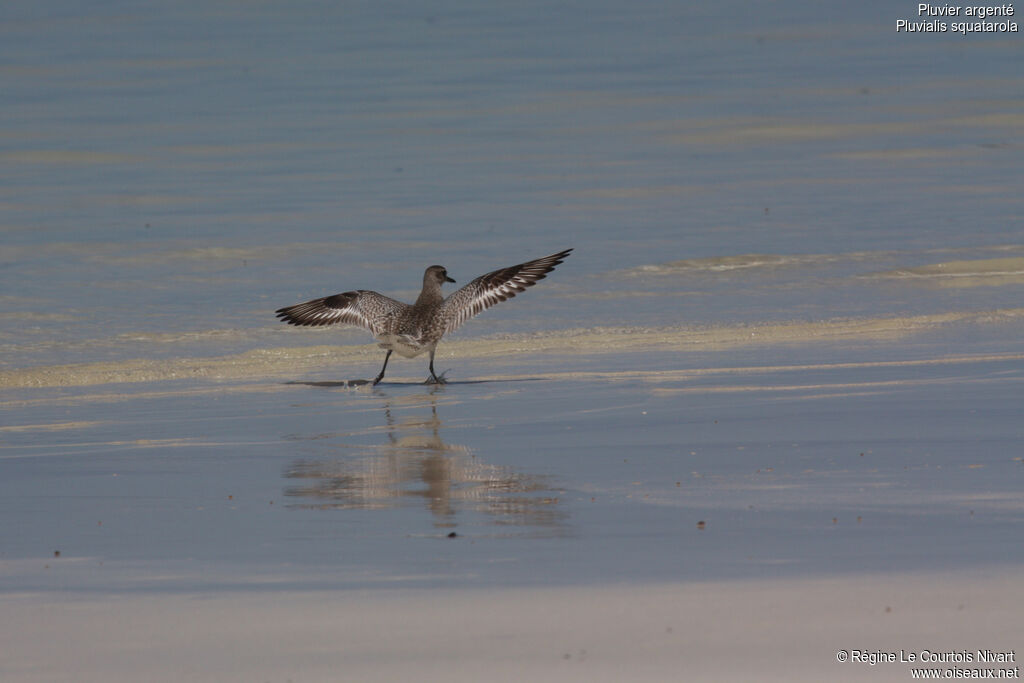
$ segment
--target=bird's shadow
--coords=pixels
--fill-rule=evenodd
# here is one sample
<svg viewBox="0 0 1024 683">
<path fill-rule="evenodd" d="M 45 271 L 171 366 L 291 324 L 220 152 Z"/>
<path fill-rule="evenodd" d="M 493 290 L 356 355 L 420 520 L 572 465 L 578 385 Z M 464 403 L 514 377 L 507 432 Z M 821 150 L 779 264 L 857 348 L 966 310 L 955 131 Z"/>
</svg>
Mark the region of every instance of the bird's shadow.
<svg viewBox="0 0 1024 683">
<path fill-rule="evenodd" d="M 538 377 L 525 377 L 521 378 L 482 380 L 450 380 L 441 384 L 430 382 L 418 382 L 384 381 L 374 385 L 372 380 L 360 379 L 333 381 L 289 381 L 283 383 L 286 385 L 297 385 L 330 388 L 353 388 L 367 386 L 423 386 L 435 387 L 498 383 L 542 381 L 546 378 Z"/>
</svg>

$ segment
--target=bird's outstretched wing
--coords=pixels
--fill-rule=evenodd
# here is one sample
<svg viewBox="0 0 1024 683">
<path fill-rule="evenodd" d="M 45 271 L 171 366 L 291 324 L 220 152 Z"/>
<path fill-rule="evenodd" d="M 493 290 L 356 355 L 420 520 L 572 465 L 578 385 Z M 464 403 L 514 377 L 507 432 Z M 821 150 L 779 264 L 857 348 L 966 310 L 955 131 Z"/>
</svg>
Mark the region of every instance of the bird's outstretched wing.
<svg viewBox="0 0 1024 683">
<path fill-rule="evenodd" d="M 387 322 L 396 318 L 408 305 L 370 290 L 357 290 L 317 299 L 276 310 L 276 316 L 286 323 L 301 326 L 321 326 L 339 323 L 358 326 L 368 329 L 376 336 L 387 333 Z"/>
<path fill-rule="evenodd" d="M 465 321 L 492 306 L 515 296 L 542 279 L 566 258 L 573 249 L 569 249 L 555 254 L 491 272 L 478 277 L 446 298 L 441 307 L 440 313 L 445 323 L 445 333 L 451 332 L 462 325 Z"/>
</svg>

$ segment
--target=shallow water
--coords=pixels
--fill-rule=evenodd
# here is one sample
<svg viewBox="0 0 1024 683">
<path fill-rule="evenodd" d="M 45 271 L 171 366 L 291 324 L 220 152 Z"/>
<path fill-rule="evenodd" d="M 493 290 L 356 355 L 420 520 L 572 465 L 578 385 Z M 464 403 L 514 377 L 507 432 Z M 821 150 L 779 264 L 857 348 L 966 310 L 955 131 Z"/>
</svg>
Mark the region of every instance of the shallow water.
<svg viewBox="0 0 1024 683">
<path fill-rule="evenodd" d="M 1019 47 L 1016 36 L 896 36 L 893 26 L 904 13 L 887 2 L 832 9 L 797 1 L 768 11 L 735 2 L 695 8 L 656 3 L 521 4 L 496 10 L 463 3 L 376 6 L 177 3 L 161 8 L 48 1 L 7 11 L 2 31 L 0 246 L 0 505 L 3 515 L 0 567 L 7 589 L 197 590 L 210 587 L 554 584 L 976 567 L 1019 563 L 1022 344 L 1024 265 Z M 382 356 L 362 331 L 288 329 L 272 316 L 280 306 L 348 289 L 371 288 L 410 301 L 426 265 L 442 262 L 460 284 L 484 272 L 571 246 L 574 254 L 538 287 L 469 323 L 438 351 L 451 384 L 425 388 L 423 359 L 395 363 L 377 389 L 339 386 L 375 374 Z"/>
<path fill-rule="evenodd" d="M 608 356 L 603 371 L 586 370 L 573 358 L 543 360 L 491 377 L 486 359 L 462 361 L 459 368 L 469 379 L 431 388 L 397 377 L 373 389 L 340 387 L 335 379 L 282 382 L 171 381 L 32 391 L 4 406 L 17 424 L 2 429 L 5 582 L 17 588 L 198 589 L 232 586 L 337 587 L 377 585 L 545 585 L 610 581 L 690 580 L 987 566 L 1018 563 L 1022 555 L 1014 536 L 1022 518 L 1019 405 L 1022 353 L 901 361 L 688 367 L 675 352 Z M 743 360 L 744 353 L 719 352 L 719 359 Z"/>
</svg>

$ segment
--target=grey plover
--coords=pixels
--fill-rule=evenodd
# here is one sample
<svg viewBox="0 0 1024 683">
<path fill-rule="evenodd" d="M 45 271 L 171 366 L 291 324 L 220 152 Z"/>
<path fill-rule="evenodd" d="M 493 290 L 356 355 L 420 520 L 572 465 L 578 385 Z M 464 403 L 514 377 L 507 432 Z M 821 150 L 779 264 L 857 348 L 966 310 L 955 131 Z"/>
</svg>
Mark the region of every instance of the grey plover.
<svg viewBox="0 0 1024 683">
<path fill-rule="evenodd" d="M 302 326 L 321 326 L 339 323 L 363 327 L 373 333 L 380 347 L 387 350 L 382 369 L 373 381 L 374 386 L 383 379 L 392 351 L 408 359 L 429 351 L 430 358 L 428 383 L 445 383 L 444 379 L 436 375 L 433 364 L 437 345 L 444 335 L 455 330 L 470 318 L 498 303 L 511 298 L 545 277 L 571 253 L 571 248 L 555 254 L 491 272 L 476 278 L 446 298 L 442 294 L 442 283 L 455 283 L 442 265 L 432 265 L 424 272 L 422 289 L 416 303 L 409 305 L 370 290 L 355 290 L 313 300 L 276 310 L 276 316 L 286 323 Z"/>
</svg>

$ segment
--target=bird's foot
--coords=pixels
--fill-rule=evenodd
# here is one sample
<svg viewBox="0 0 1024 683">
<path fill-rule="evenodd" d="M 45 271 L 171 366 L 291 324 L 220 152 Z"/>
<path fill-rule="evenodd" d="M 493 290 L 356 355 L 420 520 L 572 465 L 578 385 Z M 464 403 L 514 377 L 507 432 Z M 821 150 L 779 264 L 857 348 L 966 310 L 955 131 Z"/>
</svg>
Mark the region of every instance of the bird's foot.
<svg viewBox="0 0 1024 683">
<path fill-rule="evenodd" d="M 436 384 L 441 385 L 447 384 L 447 380 L 445 376 L 448 371 L 446 370 L 440 374 L 440 376 L 432 373 L 430 377 L 423 384 L 430 385 Z"/>
</svg>

